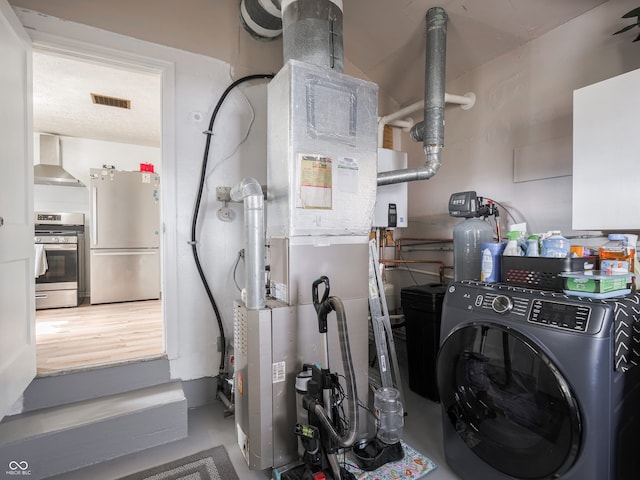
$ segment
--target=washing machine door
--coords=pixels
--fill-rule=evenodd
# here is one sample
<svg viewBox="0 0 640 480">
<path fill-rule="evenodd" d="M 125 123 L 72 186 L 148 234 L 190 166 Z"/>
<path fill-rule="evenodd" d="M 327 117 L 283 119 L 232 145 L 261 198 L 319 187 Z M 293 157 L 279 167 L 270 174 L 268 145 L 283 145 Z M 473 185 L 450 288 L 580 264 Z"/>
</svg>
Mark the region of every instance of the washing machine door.
<svg viewBox="0 0 640 480">
<path fill-rule="evenodd" d="M 524 479 L 556 478 L 568 470 L 574 462 L 580 447 L 581 424 L 578 406 L 567 383 L 551 360 L 528 338 L 514 330 L 498 324 L 477 322 L 466 325 L 452 332 L 442 344 L 437 361 L 437 379 L 444 414 L 465 444 L 485 462 L 497 470 L 515 478 Z"/>
</svg>

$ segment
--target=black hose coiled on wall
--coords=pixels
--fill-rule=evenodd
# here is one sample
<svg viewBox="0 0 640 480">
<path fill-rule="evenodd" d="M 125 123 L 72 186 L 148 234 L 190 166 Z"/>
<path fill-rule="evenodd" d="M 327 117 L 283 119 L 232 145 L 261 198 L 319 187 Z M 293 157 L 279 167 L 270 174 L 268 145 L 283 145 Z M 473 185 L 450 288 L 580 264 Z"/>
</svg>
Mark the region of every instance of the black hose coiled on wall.
<svg viewBox="0 0 640 480">
<path fill-rule="evenodd" d="M 197 250 L 196 231 L 199 211 L 206 177 L 206 173 L 213 126 L 218 113 L 228 94 L 237 86 L 245 82 L 257 79 L 269 79 L 273 78 L 274 74 L 257 74 L 243 77 L 233 82 L 224 92 L 220 98 L 211 116 L 208 128 L 208 130 L 204 132 L 207 136 L 201 170 L 199 186 L 192 218 L 191 235 L 191 240 L 190 242 L 195 263 L 200 277 L 215 314 L 220 333 L 221 353 L 221 359 L 219 369 L 220 373 L 224 372 L 226 352 L 226 340 L 221 315 L 203 271 L 199 258 Z"/>
</svg>

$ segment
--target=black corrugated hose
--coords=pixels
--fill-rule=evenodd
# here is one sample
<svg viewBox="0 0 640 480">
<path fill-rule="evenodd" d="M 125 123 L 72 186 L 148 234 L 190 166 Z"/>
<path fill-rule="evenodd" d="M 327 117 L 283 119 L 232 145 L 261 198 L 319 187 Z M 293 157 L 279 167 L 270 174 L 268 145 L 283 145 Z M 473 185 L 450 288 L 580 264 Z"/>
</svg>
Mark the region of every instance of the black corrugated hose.
<svg viewBox="0 0 640 480">
<path fill-rule="evenodd" d="M 269 79 L 273 78 L 274 74 L 256 74 L 243 77 L 233 82 L 224 92 L 220 98 L 211 116 L 208 128 L 208 130 L 204 132 L 207 136 L 201 170 L 200 182 L 192 219 L 191 238 L 190 242 L 196 266 L 200 277 L 214 311 L 220 332 L 221 352 L 221 359 L 219 369 L 219 373 L 224 373 L 225 366 L 226 346 L 226 340 L 221 316 L 219 310 L 204 274 L 198 255 L 197 248 L 196 231 L 199 211 L 205 182 L 208 159 L 213 127 L 216 117 L 225 99 L 232 90 L 239 85 L 245 82 L 257 79 Z"/>
</svg>

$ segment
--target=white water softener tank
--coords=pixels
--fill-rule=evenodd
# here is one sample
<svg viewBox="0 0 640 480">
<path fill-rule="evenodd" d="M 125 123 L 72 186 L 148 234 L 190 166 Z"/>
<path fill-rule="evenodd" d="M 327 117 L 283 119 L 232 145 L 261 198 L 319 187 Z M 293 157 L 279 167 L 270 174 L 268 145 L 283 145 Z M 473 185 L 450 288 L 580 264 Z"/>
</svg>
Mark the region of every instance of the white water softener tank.
<svg viewBox="0 0 640 480">
<path fill-rule="evenodd" d="M 382 387 L 377 389 L 374 395 L 374 406 L 378 427 L 377 436 L 379 440 L 387 444 L 393 444 L 399 442 L 402 434 L 403 427 L 404 413 L 402 404 L 400 400 L 400 393 L 397 389 L 390 387 Z"/>
</svg>

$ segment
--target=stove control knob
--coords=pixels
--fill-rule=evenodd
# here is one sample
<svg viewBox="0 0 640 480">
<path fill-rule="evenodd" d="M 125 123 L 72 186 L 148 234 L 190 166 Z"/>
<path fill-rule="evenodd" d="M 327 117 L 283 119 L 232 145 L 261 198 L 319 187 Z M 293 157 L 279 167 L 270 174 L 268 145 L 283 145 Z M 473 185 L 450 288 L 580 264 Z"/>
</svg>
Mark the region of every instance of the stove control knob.
<svg viewBox="0 0 640 480">
<path fill-rule="evenodd" d="M 35 243 L 39 243 L 41 242 L 41 238 L 39 237 L 35 237 Z"/>
<path fill-rule="evenodd" d="M 59 243 L 60 239 L 56 237 L 55 237 L 52 239 L 54 243 Z"/>
<path fill-rule="evenodd" d="M 492 308 L 496 313 L 503 314 L 508 313 L 513 308 L 513 304 L 512 299 L 505 295 L 499 295 L 494 298 L 491 304 Z"/>
<path fill-rule="evenodd" d="M 63 236 L 60 240 L 61 243 L 67 243 L 68 241 L 68 239 L 64 237 Z"/>
</svg>

